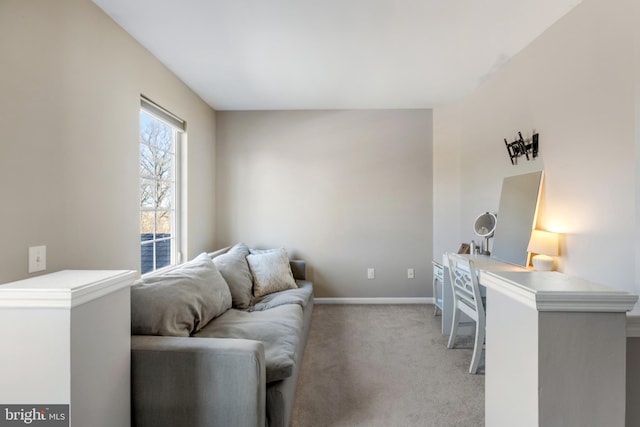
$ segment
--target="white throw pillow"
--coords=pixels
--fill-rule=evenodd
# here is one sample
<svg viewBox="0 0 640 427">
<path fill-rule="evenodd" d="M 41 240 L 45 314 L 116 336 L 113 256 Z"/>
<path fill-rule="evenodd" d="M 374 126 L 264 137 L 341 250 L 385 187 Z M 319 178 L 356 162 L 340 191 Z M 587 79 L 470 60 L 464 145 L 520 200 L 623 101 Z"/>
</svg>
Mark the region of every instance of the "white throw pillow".
<svg viewBox="0 0 640 427">
<path fill-rule="evenodd" d="M 285 250 L 283 248 L 272 251 L 249 254 L 247 259 L 253 278 L 253 293 L 256 298 L 269 294 L 280 291 L 297 288 L 289 263 L 289 259 Z"/>
</svg>

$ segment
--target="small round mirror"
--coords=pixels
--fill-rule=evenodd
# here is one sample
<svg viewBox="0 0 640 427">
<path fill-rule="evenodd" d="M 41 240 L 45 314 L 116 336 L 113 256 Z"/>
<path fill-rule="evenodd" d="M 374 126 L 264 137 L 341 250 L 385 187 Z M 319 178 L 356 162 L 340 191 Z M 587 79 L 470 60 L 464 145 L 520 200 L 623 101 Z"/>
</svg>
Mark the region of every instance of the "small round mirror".
<svg viewBox="0 0 640 427">
<path fill-rule="evenodd" d="M 484 238 L 484 241 L 479 253 L 483 255 L 490 256 L 489 245 L 489 240 L 493 235 L 495 231 L 497 219 L 496 214 L 489 212 L 485 212 L 477 217 L 474 223 L 474 232 L 476 235 Z"/>
<path fill-rule="evenodd" d="M 474 223 L 474 231 L 476 235 L 487 238 L 492 236 L 495 231 L 497 219 L 496 214 L 489 212 L 485 212 L 477 217 Z"/>
</svg>

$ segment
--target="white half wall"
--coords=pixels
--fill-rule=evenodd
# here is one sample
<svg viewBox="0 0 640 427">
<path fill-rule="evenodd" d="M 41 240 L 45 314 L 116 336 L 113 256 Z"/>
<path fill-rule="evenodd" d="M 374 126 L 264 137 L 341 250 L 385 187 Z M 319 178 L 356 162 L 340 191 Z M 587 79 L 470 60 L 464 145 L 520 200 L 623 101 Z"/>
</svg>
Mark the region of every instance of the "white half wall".
<svg viewBox="0 0 640 427">
<path fill-rule="evenodd" d="M 291 257 L 306 259 L 316 297 L 374 298 L 378 297 L 405 298 L 431 296 L 432 221 L 432 110 L 360 110 L 355 111 L 301 111 L 217 112 L 216 179 L 217 183 L 216 246 L 221 247 L 242 241 L 252 247 L 286 247 Z M 367 268 L 375 268 L 375 279 L 367 280 Z M 407 279 L 407 268 L 415 268 L 415 279 Z"/>
<path fill-rule="evenodd" d="M 497 211 L 503 177 L 544 169 L 545 179 L 537 227 L 562 233 L 559 271 L 632 292 L 640 292 L 635 265 L 636 255 L 637 163 L 636 159 L 638 128 L 635 107 L 640 99 L 636 87 L 640 70 L 634 60 L 637 37 L 633 0 L 585 0 L 550 28 L 492 76 L 472 95 L 454 104 L 434 110 L 434 228 L 434 254 L 457 249 L 461 241 L 467 242 L 474 238 L 471 227 L 474 217 L 483 211 Z M 540 136 L 540 157 L 533 161 L 520 160 L 516 167 L 511 164 L 503 141 L 516 139 L 518 130 L 527 138 L 537 131 Z"/>
</svg>

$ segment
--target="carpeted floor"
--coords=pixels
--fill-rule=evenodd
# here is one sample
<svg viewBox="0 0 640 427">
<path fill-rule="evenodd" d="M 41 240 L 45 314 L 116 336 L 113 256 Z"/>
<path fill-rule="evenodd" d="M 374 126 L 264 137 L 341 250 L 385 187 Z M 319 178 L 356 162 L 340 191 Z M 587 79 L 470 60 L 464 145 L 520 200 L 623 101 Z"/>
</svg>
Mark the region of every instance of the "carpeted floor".
<svg viewBox="0 0 640 427">
<path fill-rule="evenodd" d="M 291 427 L 345 427 L 484 426 L 484 375 L 470 375 L 468 371 L 472 350 L 464 348 L 447 350 L 445 337 L 440 332 L 440 317 L 434 317 L 432 305 L 315 305 L 311 330 L 300 373 L 292 417 Z"/>
</svg>

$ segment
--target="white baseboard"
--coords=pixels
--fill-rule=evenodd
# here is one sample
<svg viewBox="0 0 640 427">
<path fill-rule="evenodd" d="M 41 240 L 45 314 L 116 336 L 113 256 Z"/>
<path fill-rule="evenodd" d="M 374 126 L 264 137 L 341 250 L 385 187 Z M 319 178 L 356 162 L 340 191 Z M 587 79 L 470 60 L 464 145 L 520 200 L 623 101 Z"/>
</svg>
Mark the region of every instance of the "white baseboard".
<svg viewBox="0 0 640 427">
<path fill-rule="evenodd" d="M 384 297 L 360 298 L 342 297 L 330 298 L 332 297 L 324 298 L 316 298 L 314 298 L 314 304 L 434 304 L 434 298 L 432 297 L 397 298 L 391 297 L 392 298 Z"/>
</svg>

